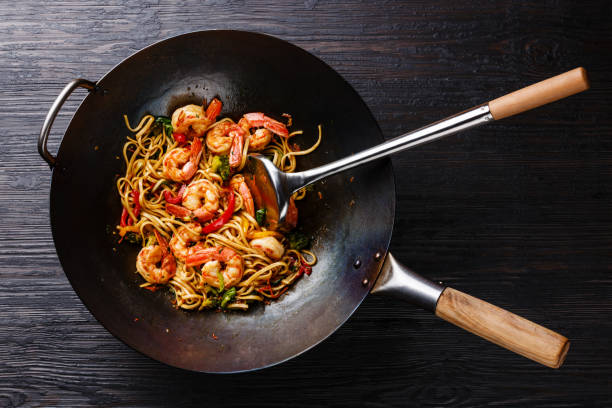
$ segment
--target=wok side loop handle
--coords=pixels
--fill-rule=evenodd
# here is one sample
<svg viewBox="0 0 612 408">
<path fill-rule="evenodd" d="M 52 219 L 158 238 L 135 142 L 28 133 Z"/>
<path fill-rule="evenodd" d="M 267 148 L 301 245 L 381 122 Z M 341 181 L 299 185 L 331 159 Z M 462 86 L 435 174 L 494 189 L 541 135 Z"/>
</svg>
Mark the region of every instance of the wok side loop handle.
<svg viewBox="0 0 612 408">
<path fill-rule="evenodd" d="M 559 368 L 563 363 L 569 349 L 570 343 L 568 339 L 553 331 L 494 305 L 451 288 L 446 288 L 439 298 L 435 313 L 439 317 L 451 323 L 500 346 L 551 368 Z"/>
<path fill-rule="evenodd" d="M 494 119 L 497 120 L 512 116 L 564 98 L 589 89 L 590 86 L 586 71 L 583 67 L 579 67 L 562 74 L 549 78 L 516 91 L 493 100 L 488 103 L 490 111 Z"/>
<path fill-rule="evenodd" d="M 76 88 L 81 87 L 94 92 L 98 89 L 96 83 L 82 78 L 78 78 L 67 84 L 55 100 L 45 118 L 38 140 L 38 151 L 42 158 L 49 164 L 50 168 L 54 167 L 56 163 L 56 157 L 49 152 L 47 148 L 47 143 L 52 125 L 59 111 L 64 103 L 70 95 Z"/>
</svg>

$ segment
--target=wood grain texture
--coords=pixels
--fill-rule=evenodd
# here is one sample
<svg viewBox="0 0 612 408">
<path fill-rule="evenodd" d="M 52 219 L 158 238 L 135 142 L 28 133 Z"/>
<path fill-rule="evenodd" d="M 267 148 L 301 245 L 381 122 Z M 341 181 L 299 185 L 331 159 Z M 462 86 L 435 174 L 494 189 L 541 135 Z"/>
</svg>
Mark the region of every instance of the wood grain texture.
<svg viewBox="0 0 612 408">
<path fill-rule="evenodd" d="M 448 287 L 441 294 L 436 307 L 435 314 L 446 321 L 520 355 L 552 368 L 559 368 L 565 360 L 570 344 L 567 338 L 551 330 L 501 308 L 452 288 Z"/>
<path fill-rule="evenodd" d="M 0 150 L 0 407 L 65 406 L 184 406 L 199 405 L 295 407 L 330 406 L 412 406 L 603 407 L 612 405 L 612 303 L 610 299 L 612 254 L 612 79 L 612 4 L 602 0 L 590 2 L 501 0 L 493 2 L 419 1 L 243 1 L 51 1 L 0 3 L 0 119 L 4 133 Z M 398 201 L 391 252 L 414 270 L 563 333 L 572 341 L 572 349 L 561 370 L 550 370 L 489 344 L 424 312 L 408 308 L 394 300 L 369 297 L 346 324 L 328 340 L 294 360 L 263 371 L 232 376 L 201 375 L 168 368 L 133 351 L 107 333 L 84 308 L 64 276 L 54 250 L 48 219 L 50 171 L 36 152 L 36 140 L 46 112 L 61 88 L 75 76 L 96 80 L 124 58 L 159 39 L 190 31 L 225 28 L 259 31 L 288 40 L 320 57 L 345 77 L 367 103 L 388 138 L 577 66 L 588 69 L 593 89 L 557 103 L 393 157 Z M 78 91 L 69 99 L 53 127 L 49 149 L 55 153 L 62 133 L 85 92 Z M 68 226 L 78 239 L 79 226 Z"/>
<path fill-rule="evenodd" d="M 497 98 L 488 103 L 491 114 L 496 121 L 505 118 L 557 101 L 575 94 L 589 89 L 589 83 L 586 71 L 582 66 L 528 86 Z"/>
</svg>

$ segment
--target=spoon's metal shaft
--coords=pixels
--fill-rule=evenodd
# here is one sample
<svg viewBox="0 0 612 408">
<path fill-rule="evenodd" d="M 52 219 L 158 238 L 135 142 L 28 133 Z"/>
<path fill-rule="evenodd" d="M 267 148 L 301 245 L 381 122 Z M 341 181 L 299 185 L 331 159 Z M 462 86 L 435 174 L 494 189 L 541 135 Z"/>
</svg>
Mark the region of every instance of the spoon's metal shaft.
<svg viewBox="0 0 612 408">
<path fill-rule="evenodd" d="M 314 182 L 326 177 L 392 154 L 456 133 L 463 130 L 481 125 L 494 120 L 490 112 L 488 103 L 468 110 L 419 129 L 394 138 L 371 148 L 322 166 L 301 172 L 287 174 L 288 187 L 291 193 Z"/>
</svg>

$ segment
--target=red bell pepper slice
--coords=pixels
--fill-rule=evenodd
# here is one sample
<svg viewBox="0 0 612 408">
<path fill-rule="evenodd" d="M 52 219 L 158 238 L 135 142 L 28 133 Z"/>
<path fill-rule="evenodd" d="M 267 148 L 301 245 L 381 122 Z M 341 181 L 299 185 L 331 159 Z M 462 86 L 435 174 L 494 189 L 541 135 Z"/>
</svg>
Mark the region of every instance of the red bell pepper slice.
<svg viewBox="0 0 612 408">
<path fill-rule="evenodd" d="M 299 270 L 299 274 L 305 273 L 306 275 L 310 275 L 312 272 L 312 267 L 308 264 L 303 261 L 301 262 L 301 266 Z"/>
<path fill-rule="evenodd" d="M 128 212 L 126 208 L 123 208 L 121 216 L 120 225 L 122 227 L 123 227 L 127 226 Z"/>
<path fill-rule="evenodd" d="M 170 191 L 168 190 L 164 190 L 163 194 L 164 194 L 165 201 L 172 204 L 179 204 L 182 200 L 186 187 L 184 183 L 179 190 L 176 196 Z"/>
<path fill-rule="evenodd" d="M 230 220 L 232 216 L 234 211 L 235 201 L 235 196 L 233 192 L 230 192 L 230 195 L 227 209 L 223 212 L 221 216 L 214 221 L 207 225 L 202 228 L 202 235 L 214 232 L 218 230 Z"/>
<path fill-rule="evenodd" d="M 185 134 L 173 132 L 173 136 L 176 142 L 180 145 L 181 145 L 187 142 L 187 138 Z"/>
<path fill-rule="evenodd" d="M 297 273 L 296 277 L 300 277 L 304 274 L 309 275 L 312 273 L 312 267 L 308 264 L 302 260 L 300 262 L 300 266 Z M 294 263 L 291 264 L 294 265 Z"/>
<path fill-rule="evenodd" d="M 130 194 L 132 198 L 134 205 L 134 216 L 138 217 L 140 213 L 141 209 L 139 201 L 139 190 L 133 190 Z M 128 210 L 124 207 L 122 211 L 120 222 L 120 226 L 125 227 L 133 224 L 133 219 L 129 215 Z"/>
<path fill-rule="evenodd" d="M 139 216 L 141 209 L 139 201 L 139 191 L 137 190 L 133 190 L 131 193 L 134 205 L 134 216 L 137 217 Z"/>
</svg>

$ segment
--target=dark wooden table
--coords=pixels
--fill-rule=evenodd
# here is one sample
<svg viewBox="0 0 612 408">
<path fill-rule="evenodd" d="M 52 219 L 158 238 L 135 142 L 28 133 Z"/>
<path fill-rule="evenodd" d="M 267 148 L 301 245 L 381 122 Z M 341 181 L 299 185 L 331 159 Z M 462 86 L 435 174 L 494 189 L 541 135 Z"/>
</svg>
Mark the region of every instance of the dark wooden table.
<svg viewBox="0 0 612 408">
<path fill-rule="evenodd" d="M 612 279 L 612 79 L 612 7 L 610 1 L 529 1 L 466 2 L 452 1 L 368 2 L 307 0 L 273 5 L 260 2 L 185 1 L 175 4 L 121 0 L 97 2 L 3 2 L 0 6 L 0 99 L 2 139 L 0 154 L 0 406 L 292 406 L 516 406 L 543 407 L 612 406 Z M 422 274 L 488 300 L 567 335 L 573 343 L 567 361 L 559 371 L 545 368 L 478 339 L 428 314 L 392 299 L 369 297 L 345 325 L 321 345 L 291 361 L 262 371 L 237 375 L 204 375 L 170 368 L 133 351 L 105 331 L 82 305 L 65 278 L 55 253 L 48 219 L 50 171 L 36 151 L 36 139 L 46 112 L 61 88 L 74 77 L 97 79 L 128 55 L 158 40 L 188 31 L 223 28 L 261 31 L 292 42 L 321 58 L 344 76 L 365 100 L 388 138 L 581 64 L 591 73 L 592 90 L 538 110 L 407 152 L 393 158 L 397 187 L 397 217 L 390 251 Z M 53 130 L 51 148 L 54 152 L 82 93 L 65 105 Z"/>
</svg>

